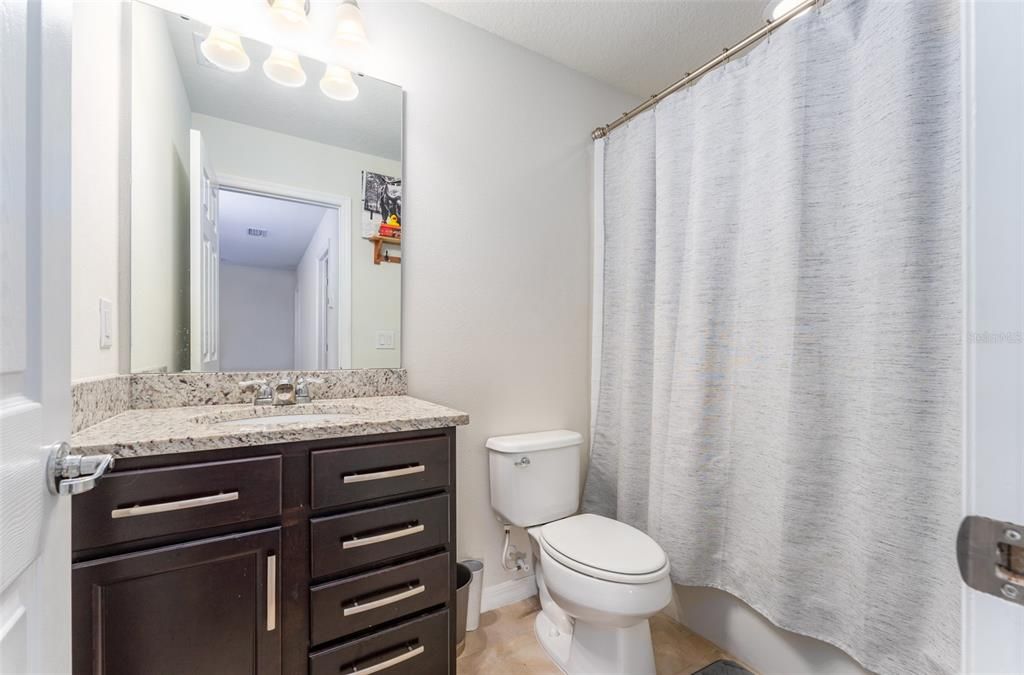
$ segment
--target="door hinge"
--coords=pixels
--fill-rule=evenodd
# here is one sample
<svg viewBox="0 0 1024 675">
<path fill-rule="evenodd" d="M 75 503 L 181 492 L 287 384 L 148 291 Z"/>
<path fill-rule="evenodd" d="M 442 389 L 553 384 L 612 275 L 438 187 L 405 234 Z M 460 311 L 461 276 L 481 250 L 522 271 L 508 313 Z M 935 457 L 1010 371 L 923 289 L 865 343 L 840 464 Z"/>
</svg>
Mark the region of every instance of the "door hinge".
<svg viewBox="0 0 1024 675">
<path fill-rule="evenodd" d="M 1024 526 L 977 516 L 967 516 L 961 524 L 957 542 L 957 557 L 962 580 L 971 588 L 1024 606 Z"/>
</svg>

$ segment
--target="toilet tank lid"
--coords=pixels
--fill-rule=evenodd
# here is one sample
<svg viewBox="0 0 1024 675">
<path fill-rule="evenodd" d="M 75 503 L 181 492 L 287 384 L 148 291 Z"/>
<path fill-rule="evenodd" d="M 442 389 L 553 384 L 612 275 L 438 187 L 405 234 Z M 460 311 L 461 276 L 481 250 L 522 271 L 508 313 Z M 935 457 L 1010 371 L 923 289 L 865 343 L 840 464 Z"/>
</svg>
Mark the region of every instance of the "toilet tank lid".
<svg viewBox="0 0 1024 675">
<path fill-rule="evenodd" d="M 492 437 L 487 440 L 486 447 L 497 452 L 508 453 L 523 453 L 569 447 L 581 445 L 583 441 L 583 435 L 577 432 L 568 430 L 553 430 L 549 431 Z"/>
</svg>

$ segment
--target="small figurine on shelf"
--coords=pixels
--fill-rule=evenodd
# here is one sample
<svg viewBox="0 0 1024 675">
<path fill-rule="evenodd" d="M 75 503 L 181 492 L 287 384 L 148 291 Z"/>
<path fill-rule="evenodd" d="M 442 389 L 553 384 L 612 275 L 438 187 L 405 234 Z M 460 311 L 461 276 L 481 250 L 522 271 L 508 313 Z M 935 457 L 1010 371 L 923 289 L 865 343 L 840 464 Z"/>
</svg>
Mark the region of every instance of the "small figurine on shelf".
<svg viewBox="0 0 1024 675">
<path fill-rule="evenodd" d="M 401 238 L 401 225 L 396 215 L 393 214 L 389 216 L 386 222 L 382 222 L 379 228 L 378 234 L 382 237 Z"/>
</svg>

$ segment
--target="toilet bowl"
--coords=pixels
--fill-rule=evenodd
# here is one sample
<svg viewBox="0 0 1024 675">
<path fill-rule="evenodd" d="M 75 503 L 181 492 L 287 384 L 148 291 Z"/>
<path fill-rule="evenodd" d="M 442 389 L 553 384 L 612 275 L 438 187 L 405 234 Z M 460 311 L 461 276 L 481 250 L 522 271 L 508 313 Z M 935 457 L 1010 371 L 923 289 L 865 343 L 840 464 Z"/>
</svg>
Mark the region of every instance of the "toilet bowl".
<svg viewBox="0 0 1024 675">
<path fill-rule="evenodd" d="M 669 604 L 671 597 L 668 561 L 660 547 L 646 535 L 625 524 L 596 515 L 584 514 L 530 529 L 542 608 L 535 621 L 537 638 L 551 659 L 568 675 L 603 674 L 655 675 L 654 658 L 648 619 Z"/>
<path fill-rule="evenodd" d="M 644 533 L 624 523 L 594 514 L 574 515 L 579 505 L 579 463 L 583 436 L 573 431 L 562 430 L 489 438 L 492 505 L 503 523 L 526 528 L 531 538 L 541 609 L 535 621 L 536 637 L 554 663 L 568 675 L 655 675 L 654 655 L 648 619 L 668 605 L 671 599 L 668 558 L 659 545 Z"/>
</svg>

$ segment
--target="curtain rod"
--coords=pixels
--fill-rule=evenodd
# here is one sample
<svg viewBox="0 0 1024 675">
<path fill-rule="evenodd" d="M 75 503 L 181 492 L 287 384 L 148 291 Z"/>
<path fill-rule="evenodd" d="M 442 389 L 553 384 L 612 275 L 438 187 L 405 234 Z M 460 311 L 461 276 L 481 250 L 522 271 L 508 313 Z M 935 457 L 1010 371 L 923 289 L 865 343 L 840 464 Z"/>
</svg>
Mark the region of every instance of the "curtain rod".
<svg viewBox="0 0 1024 675">
<path fill-rule="evenodd" d="M 805 0 L 780 17 L 768 23 L 763 27 L 745 38 L 733 46 L 725 49 L 716 57 L 667 87 L 613 121 L 606 125 L 598 127 L 592 132 L 592 139 L 597 140 L 607 136 L 609 132 L 620 126 L 641 113 L 651 108 L 668 96 L 694 81 L 728 60 L 728 59 L 766 36 L 799 14 L 817 4 L 820 0 Z"/>
</svg>

